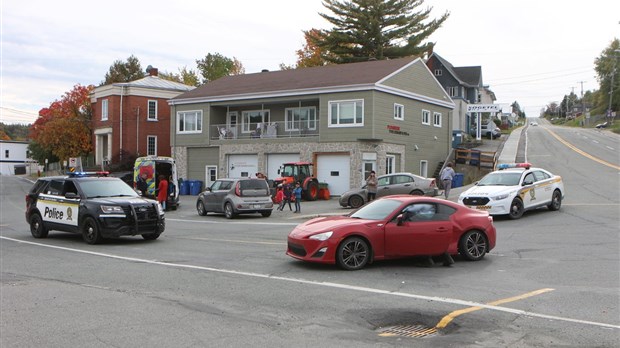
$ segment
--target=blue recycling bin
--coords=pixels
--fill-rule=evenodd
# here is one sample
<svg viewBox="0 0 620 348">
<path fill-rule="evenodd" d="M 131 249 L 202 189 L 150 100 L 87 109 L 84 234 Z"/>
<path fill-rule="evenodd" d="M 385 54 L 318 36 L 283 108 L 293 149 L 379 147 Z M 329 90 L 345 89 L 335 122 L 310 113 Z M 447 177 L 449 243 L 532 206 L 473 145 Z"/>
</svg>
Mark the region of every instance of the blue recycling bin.
<svg viewBox="0 0 620 348">
<path fill-rule="evenodd" d="M 190 194 L 193 195 L 199 195 L 201 191 L 202 187 L 202 181 L 196 180 L 191 180 L 190 183 Z"/>
<path fill-rule="evenodd" d="M 455 173 L 455 175 L 452 182 L 452 188 L 455 188 L 463 186 L 464 176 L 464 174 L 462 173 Z"/>
<path fill-rule="evenodd" d="M 180 186 L 180 195 L 189 195 L 190 191 L 189 188 L 190 180 L 184 180 L 179 182 Z"/>
</svg>

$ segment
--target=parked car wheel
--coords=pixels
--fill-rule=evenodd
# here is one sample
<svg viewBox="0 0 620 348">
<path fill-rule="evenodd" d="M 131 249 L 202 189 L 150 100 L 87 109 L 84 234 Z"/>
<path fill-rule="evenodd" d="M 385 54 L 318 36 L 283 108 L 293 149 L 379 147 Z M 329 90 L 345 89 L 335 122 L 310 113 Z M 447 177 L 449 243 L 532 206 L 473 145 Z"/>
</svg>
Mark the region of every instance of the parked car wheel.
<svg viewBox="0 0 620 348">
<path fill-rule="evenodd" d="M 45 238 L 47 237 L 49 232 L 48 229 L 44 226 L 42 218 L 38 213 L 36 213 L 31 215 L 30 220 L 30 227 L 31 233 L 34 238 Z"/>
<path fill-rule="evenodd" d="M 101 235 L 96 221 L 91 217 L 87 217 L 84 222 L 82 228 L 82 235 L 85 242 L 89 244 L 96 244 L 100 243 L 103 239 Z"/>
<path fill-rule="evenodd" d="M 202 216 L 206 216 L 207 215 L 207 211 L 206 210 L 203 202 L 202 201 L 198 201 L 196 205 L 196 210 L 197 208 L 198 215 Z"/>
<path fill-rule="evenodd" d="M 462 236 L 459 242 L 459 251 L 460 255 L 468 260 L 473 261 L 477 261 L 481 259 L 485 256 L 487 248 L 487 244 L 486 236 L 482 232 L 474 230 L 466 233 Z"/>
<path fill-rule="evenodd" d="M 559 190 L 555 190 L 553 193 L 552 197 L 551 202 L 548 206 L 548 209 L 552 211 L 556 211 L 560 209 L 561 205 L 562 197 L 561 193 Z"/>
<path fill-rule="evenodd" d="M 424 194 L 425 193 L 419 190 L 412 190 L 414 191 L 410 192 L 411 195 L 418 196 L 423 196 Z"/>
<path fill-rule="evenodd" d="M 224 213 L 226 218 L 229 219 L 233 219 L 235 216 L 234 210 L 232 204 L 229 202 L 227 202 L 224 207 Z"/>
<path fill-rule="evenodd" d="M 364 198 L 358 195 L 353 195 L 355 196 L 351 196 L 349 200 L 349 205 L 353 208 L 357 208 L 361 207 L 364 203 Z"/>
<path fill-rule="evenodd" d="M 357 237 L 351 237 L 346 239 L 338 246 L 336 258 L 339 266 L 346 270 L 358 270 L 364 267 L 368 262 L 370 258 L 370 248 L 367 242 L 361 238 Z"/>
<path fill-rule="evenodd" d="M 159 232 L 155 233 L 142 234 L 143 239 L 148 240 L 155 240 L 159 238 L 160 234 Z"/>
<path fill-rule="evenodd" d="M 520 198 L 515 198 L 512 202 L 510 206 L 510 210 L 509 217 L 512 219 L 517 219 L 521 218 L 524 212 L 524 207 L 523 203 Z"/>
<path fill-rule="evenodd" d="M 266 211 L 268 212 L 261 212 L 261 215 L 264 217 L 270 217 L 272 213 L 271 211 Z"/>
</svg>

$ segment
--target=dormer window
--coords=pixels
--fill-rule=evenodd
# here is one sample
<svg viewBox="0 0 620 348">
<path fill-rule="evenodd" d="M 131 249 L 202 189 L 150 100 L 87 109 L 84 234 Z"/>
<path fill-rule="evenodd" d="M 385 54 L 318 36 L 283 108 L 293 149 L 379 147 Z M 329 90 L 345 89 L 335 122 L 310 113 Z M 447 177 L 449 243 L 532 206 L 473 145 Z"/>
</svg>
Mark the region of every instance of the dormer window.
<svg viewBox="0 0 620 348">
<path fill-rule="evenodd" d="M 435 69 L 434 71 L 434 75 L 437 76 L 442 76 L 442 70 L 440 69 Z"/>
</svg>

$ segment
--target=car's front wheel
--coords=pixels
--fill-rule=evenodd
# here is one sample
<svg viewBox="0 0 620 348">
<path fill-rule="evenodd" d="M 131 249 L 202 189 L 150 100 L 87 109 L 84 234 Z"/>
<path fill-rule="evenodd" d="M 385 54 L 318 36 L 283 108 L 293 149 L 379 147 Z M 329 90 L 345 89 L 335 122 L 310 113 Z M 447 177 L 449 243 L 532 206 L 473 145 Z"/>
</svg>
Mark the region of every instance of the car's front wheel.
<svg viewBox="0 0 620 348">
<path fill-rule="evenodd" d="M 231 219 L 235 217 L 236 213 L 235 215 L 234 210 L 232 204 L 229 202 L 225 204 L 224 208 L 224 212 L 225 216 L 227 219 Z"/>
<path fill-rule="evenodd" d="M 100 243 L 103 239 L 100 232 L 96 221 L 91 217 L 87 217 L 84 221 L 82 228 L 82 236 L 85 242 L 89 244 L 96 244 Z"/>
<path fill-rule="evenodd" d="M 31 215 L 30 220 L 30 227 L 31 233 L 34 238 L 46 238 L 48 235 L 49 231 L 44 225 L 41 215 L 37 213 L 35 213 Z"/>
<path fill-rule="evenodd" d="M 370 248 L 368 244 L 364 239 L 357 237 L 351 237 L 344 240 L 338 247 L 336 256 L 338 265 L 346 270 L 358 270 L 364 267 L 370 259 Z"/>
<path fill-rule="evenodd" d="M 462 236 L 459 242 L 459 253 L 465 258 L 471 261 L 477 261 L 481 259 L 485 256 L 487 249 L 487 241 L 486 237 L 482 232 L 478 231 L 469 231 Z"/>
<path fill-rule="evenodd" d="M 559 190 L 555 190 L 553 193 L 551 202 L 548 206 L 548 209 L 552 211 L 556 211 L 560 209 L 561 205 L 562 197 L 561 193 Z"/>
<path fill-rule="evenodd" d="M 155 240 L 159 238 L 160 234 L 159 232 L 155 232 L 157 233 L 152 233 L 142 234 L 143 239 L 148 240 Z"/>
<path fill-rule="evenodd" d="M 197 208 L 198 215 L 202 216 L 206 216 L 207 214 L 207 212 L 205 208 L 204 203 L 200 200 L 199 200 L 196 205 L 196 210 Z"/>
<path fill-rule="evenodd" d="M 354 195 L 349 198 L 349 204 L 352 208 L 356 208 L 354 209 L 361 207 L 364 203 L 364 198 L 358 195 Z"/>
<path fill-rule="evenodd" d="M 515 198 L 512 202 L 510 206 L 509 217 L 512 219 L 517 219 L 521 218 L 524 212 L 524 207 L 523 203 L 520 198 Z"/>
</svg>

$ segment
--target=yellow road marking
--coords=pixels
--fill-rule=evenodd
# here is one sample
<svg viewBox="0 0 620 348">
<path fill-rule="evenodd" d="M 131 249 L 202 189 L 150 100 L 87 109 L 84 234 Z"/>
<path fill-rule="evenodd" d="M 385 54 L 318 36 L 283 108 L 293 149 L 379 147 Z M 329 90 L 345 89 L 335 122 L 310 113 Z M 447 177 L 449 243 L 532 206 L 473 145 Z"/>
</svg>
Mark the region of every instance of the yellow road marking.
<svg viewBox="0 0 620 348">
<path fill-rule="evenodd" d="M 550 288 L 545 288 L 516 296 L 487 303 L 489 305 L 497 306 L 505 303 L 512 302 L 523 299 L 538 295 L 555 290 Z M 458 316 L 475 311 L 483 309 L 482 307 L 470 307 L 465 309 L 454 311 L 442 318 L 440 322 L 435 326 L 438 330 L 446 327 L 452 320 Z"/>
<path fill-rule="evenodd" d="M 620 166 L 611 163 L 593 156 L 581 150 L 569 143 L 565 140 L 552 131 L 545 127 L 542 129 L 544 129 L 548 132 L 559 141 L 574 151 L 586 157 L 606 166 L 613 168 L 617 170 L 620 170 Z"/>
</svg>

